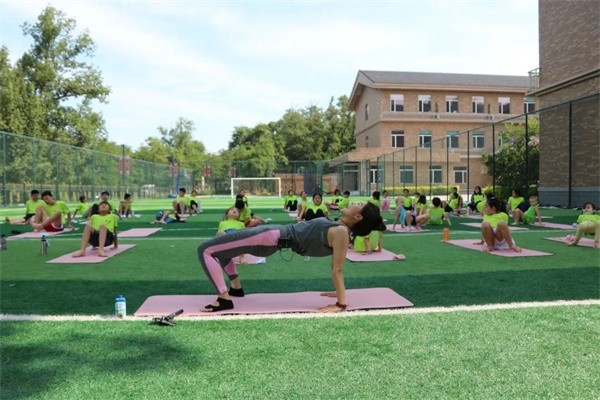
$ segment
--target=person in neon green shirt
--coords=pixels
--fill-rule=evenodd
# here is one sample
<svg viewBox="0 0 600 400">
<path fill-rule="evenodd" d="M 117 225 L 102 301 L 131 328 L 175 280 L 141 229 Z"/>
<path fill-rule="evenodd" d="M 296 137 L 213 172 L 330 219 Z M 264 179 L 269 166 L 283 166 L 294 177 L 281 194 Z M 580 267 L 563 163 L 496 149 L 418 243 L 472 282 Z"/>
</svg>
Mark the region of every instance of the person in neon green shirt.
<svg viewBox="0 0 600 400">
<path fill-rule="evenodd" d="M 344 191 L 343 194 L 343 196 L 339 203 L 338 202 L 339 210 L 340 212 L 346 208 L 350 205 L 350 192 L 348 191 Z"/>
<path fill-rule="evenodd" d="M 245 223 L 239 220 L 240 214 L 238 209 L 234 206 L 229 208 L 226 212 L 223 220 L 219 222 L 217 233 L 217 235 L 221 235 L 236 230 L 245 229 Z"/>
<path fill-rule="evenodd" d="M 381 231 L 371 231 L 370 235 L 364 236 L 356 236 L 353 245 L 354 251 L 358 253 L 369 254 L 373 252 L 382 252 L 383 247 L 382 240 L 382 236 L 383 236 Z"/>
<path fill-rule="evenodd" d="M 370 198 L 366 201 L 370 202 L 375 205 L 379 208 L 381 208 L 381 202 L 380 197 L 381 195 L 379 191 L 374 191 L 372 194 L 371 198 Z"/>
<path fill-rule="evenodd" d="M 340 210 L 339 205 L 343 198 L 339 189 L 335 189 L 332 197 L 331 198 L 331 202 L 326 202 L 325 204 L 327 207 L 329 211 L 338 211 Z"/>
<path fill-rule="evenodd" d="M 284 210 L 287 211 L 297 211 L 298 207 L 298 201 L 296 196 L 293 190 L 288 190 L 287 194 L 284 198 Z"/>
<path fill-rule="evenodd" d="M 268 221 L 262 218 L 263 217 L 258 216 L 251 212 L 250 208 L 246 206 L 246 204 L 243 200 L 243 195 L 236 195 L 235 207 L 239 210 L 239 217 L 238 219 L 244 223 L 246 227 L 254 227 L 267 222 Z"/>
<path fill-rule="evenodd" d="M 119 206 L 118 213 L 119 217 L 123 218 L 127 218 L 131 216 L 133 216 L 131 194 L 127 193 L 125 193 L 122 201 L 120 201 Z"/>
<path fill-rule="evenodd" d="M 526 212 L 524 212 L 518 207 L 512 210 L 512 214 L 514 219 L 513 225 L 517 225 L 522 222 L 524 224 L 534 224 L 537 217 L 539 225 L 542 225 L 542 219 L 541 214 L 539 210 L 539 201 L 537 196 L 531 196 L 529 200 L 529 206 Z"/>
<path fill-rule="evenodd" d="M 90 207 L 87 201 L 87 197 L 86 195 L 82 195 L 80 196 L 79 197 L 79 203 L 73 212 L 72 217 L 74 220 L 78 212 L 79 213 L 80 213 L 82 218 L 86 219 L 89 217 L 89 213 Z"/>
<path fill-rule="evenodd" d="M 504 204 L 494 197 L 490 197 L 487 201 L 483 210 L 483 221 L 481 225 L 482 239 L 478 244 L 486 244 L 484 251 L 489 252 L 496 250 L 506 250 L 510 249 L 516 252 L 521 252 L 521 249 L 517 246 L 512 238 L 508 224 L 508 215 L 505 209 Z"/>
<path fill-rule="evenodd" d="M 71 223 L 71 214 L 66 204 L 62 201 L 54 199 L 52 193 L 49 191 L 44 191 L 41 196 L 44 204 L 38 207 L 35 215 L 29 221 L 35 231 L 39 231 L 43 229 L 49 232 L 62 232 L 64 229 L 64 225 L 65 221 L 69 228 L 72 228 Z"/>
<path fill-rule="evenodd" d="M 484 194 L 483 196 L 482 190 L 480 186 L 475 186 L 473 193 L 471 197 L 471 200 L 467 206 L 467 215 L 469 215 L 471 211 L 472 212 L 478 211 L 478 204 L 484 201 Z M 481 208 L 482 210 L 483 206 L 483 204 Z"/>
<path fill-rule="evenodd" d="M 36 215 L 37 208 L 45 204 L 43 200 L 40 199 L 40 195 L 39 191 L 34 189 L 30 193 L 30 199 L 27 200 L 25 204 L 25 216 L 11 221 L 7 216 L 4 221 L 8 224 L 16 225 L 20 225 L 28 223 L 31 218 Z"/>
<path fill-rule="evenodd" d="M 423 220 L 420 224 L 442 225 L 444 220 L 448 223 L 449 227 L 451 224 L 451 222 L 443 208 L 441 199 L 438 197 L 434 197 L 432 200 L 432 207 L 428 207 L 426 215 L 422 218 Z"/>
<path fill-rule="evenodd" d="M 507 212 L 511 212 L 520 206 L 525 200 L 523 196 L 522 198 L 521 192 L 519 189 L 515 189 L 512 191 L 512 195 L 507 201 Z"/>
<path fill-rule="evenodd" d="M 173 210 L 175 214 L 184 214 L 188 212 L 190 206 L 191 200 L 186 194 L 186 188 L 179 188 L 179 193 L 177 197 L 172 201 Z"/>
<path fill-rule="evenodd" d="M 578 217 L 577 224 L 577 228 L 575 237 L 568 241 L 567 245 L 573 246 L 577 245 L 584 234 L 594 234 L 594 246 L 596 249 L 600 248 L 600 216 L 594 203 L 588 202 L 583 205 L 583 214 Z"/>
<path fill-rule="evenodd" d="M 313 204 L 309 205 L 306 210 L 303 210 L 303 214 L 298 216 L 299 220 L 309 221 L 316 218 L 322 218 L 320 217 L 328 218 L 328 209 L 326 205 L 322 203 L 322 197 L 320 193 L 315 193 L 312 198 Z"/>
<path fill-rule="evenodd" d="M 80 251 L 72 256 L 76 258 L 86 256 L 86 249 L 89 244 L 98 248 L 98 257 L 106 257 L 105 251 L 105 247 L 112 245 L 115 250 L 118 246 L 117 234 L 118 220 L 117 215 L 111 213 L 110 203 L 103 201 L 98 206 L 98 214 L 91 215 L 90 221 L 85 227 L 83 232 Z"/>
</svg>

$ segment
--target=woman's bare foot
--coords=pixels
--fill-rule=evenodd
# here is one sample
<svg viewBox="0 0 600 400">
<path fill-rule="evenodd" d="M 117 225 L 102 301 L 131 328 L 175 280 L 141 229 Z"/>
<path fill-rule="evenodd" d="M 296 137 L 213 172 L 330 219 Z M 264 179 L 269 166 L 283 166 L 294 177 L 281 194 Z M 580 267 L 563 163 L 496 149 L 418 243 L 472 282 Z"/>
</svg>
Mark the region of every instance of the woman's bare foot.
<svg viewBox="0 0 600 400">
<path fill-rule="evenodd" d="M 335 297 L 337 296 L 336 292 L 323 292 L 319 294 L 321 295 L 319 296 L 330 297 Z"/>
<path fill-rule="evenodd" d="M 488 253 L 493 251 L 494 250 L 493 246 L 492 246 L 486 245 L 488 246 L 485 246 L 483 250 L 484 252 L 488 252 Z"/>
<path fill-rule="evenodd" d="M 82 250 L 72 256 L 73 258 L 77 258 L 86 256 L 86 251 L 84 250 Z"/>
<path fill-rule="evenodd" d="M 406 259 L 405 255 L 401 254 L 396 254 L 395 256 L 394 254 L 394 259 L 397 260 L 398 260 L 402 261 Z"/>
<path fill-rule="evenodd" d="M 521 252 L 522 250 L 521 248 L 515 245 L 513 245 L 509 248 L 516 252 Z"/>
<path fill-rule="evenodd" d="M 103 250 L 99 250 L 98 252 L 98 256 L 101 257 L 107 257 L 107 256 L 104 252 Z"/>
</svg>

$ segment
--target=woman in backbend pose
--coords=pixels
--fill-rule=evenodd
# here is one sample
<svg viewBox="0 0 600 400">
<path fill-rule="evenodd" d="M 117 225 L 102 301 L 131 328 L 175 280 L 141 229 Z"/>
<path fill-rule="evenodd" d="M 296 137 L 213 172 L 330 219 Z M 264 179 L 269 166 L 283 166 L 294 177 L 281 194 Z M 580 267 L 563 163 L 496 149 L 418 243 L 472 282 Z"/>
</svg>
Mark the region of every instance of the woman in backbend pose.
<svg viewBox="0 0 600 400">
<path fill-rule="evenodd" d="M 369 203 L 355 203 L 343 210 L 340 219 L 336 222 L 323 218 L 318 218 L 289 225 L 277 225 L 263 226 L 237 231 L 208 240 L 198 247 L 198 257 L 207 276 L 216 289 L 218 296 L 214 302 L 206 306 L 202 311 L 211 312 L 234 309 L 234 305 L 231 296 L 243 298 L 244 294 L 233 259 L 242 254 L 251 254 L 262 258 L 271 255 L 280 249 L 289 248 L 300 255 L 318 257 L 332 255 L 332 279 L 335 292 L 323 294 L 324 296 L 337 297 L 337 302 L 319 309 L 323 312 L 337 312 L 345 310 L 347 305 L 346 301 L 343 271 L 346 254 L 352 236 L 366 236 L 373 230 L 386 230 L 378 206 Z M 223 274 L 223 270 L 228 275 L 231 287 L 228 291 Z"/>
</svg>

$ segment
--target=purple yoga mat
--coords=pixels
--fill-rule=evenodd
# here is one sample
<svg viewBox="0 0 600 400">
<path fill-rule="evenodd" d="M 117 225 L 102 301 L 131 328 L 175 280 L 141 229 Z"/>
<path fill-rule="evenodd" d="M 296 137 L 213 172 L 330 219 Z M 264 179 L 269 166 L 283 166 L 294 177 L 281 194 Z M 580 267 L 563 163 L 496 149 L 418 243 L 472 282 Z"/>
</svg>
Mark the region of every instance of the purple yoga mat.
<svg viewBox="0 0 600 400">
<path fill-rule="evenodd" d="M 105 248 L 105 253 L 108 257 L 99 257 L 97 250 L 92 250 L 92 248 L 88 247 L 86 256 L 82 257 L 74 258 L 73 255 L 79 252 L 79 250 L 72 252 L 51 260 L 45 262 L 48 263 L 62 263 L 79 264 L 96 263 L 100 263 L 135 246 L 136 245 L 130 244 L 120 244 L 116 250 L 111 246 Z"/>
<path fill-rule="evenodd" d="M 541 256 L 549 256 L 553 254 L 522 248 L 522 252 L 516 252 L 512 250 L 495 250 L 489 253 L 490 254 L 506 257 L 518 257 Z M 474 244 L 477 239 L 463 239 L 459 240 L 451 240 L 447 242 L 447 243 L 461 247 L 482 252 L 484 252 L 484 245 Z"/>
<path fill-rule="evenodd" d="M 202 308 L 216 299 L 216 295 L 174 295 L 150 296 L 133 315 L 141 317 L 166 315 L 180 309 L 184 310 L 184 316 L 204 316 L 228 314 L 259 314 L 309 312 L 317 312 L 319 308 L 335 303 L 335 298 L 320 296 L 320 292 L 300 292 L 296 293 L 270 293 L 248 294 L 242 298 L 233 298 L 235 309 L 213 313 L 201 312 Z M 346 301 L 348 306 L 347 310 L 372 309 L 382 309 L 406 307 L 412 307 L 412 303 L 389 288 L 370 288 L 366 289 L 352 289 L 346 290 Z"/>
<path fill-rule="evenodd" d="M 353 250 L 348 250 L 346 257 L 348 260 L 356 262 L 366 262 L 389 261 L 398 261 L 402 260 L 395 257 L 398 256 L 404 259 L 404 255 L 400 254 L 397 255 L 387 250 L 384 249 L 380 252 L 373 252 L 370 254 L 362 253 L 358 253 Z"/>
</svg>

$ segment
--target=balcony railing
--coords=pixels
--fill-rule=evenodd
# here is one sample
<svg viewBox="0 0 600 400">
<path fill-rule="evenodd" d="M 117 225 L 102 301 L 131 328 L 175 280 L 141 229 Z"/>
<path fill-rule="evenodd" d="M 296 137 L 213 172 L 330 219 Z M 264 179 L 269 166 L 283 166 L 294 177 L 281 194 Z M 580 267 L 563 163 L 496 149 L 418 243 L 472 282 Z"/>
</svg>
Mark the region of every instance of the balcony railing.
<svg viewBox="0 0 600 400">
<path fill-rule="evenodd" d="M 539 88 L 540 86 L 539 82 L 540 76 L 540 69 L 539 67 L 537 68 L 532 70 L 528 72 L 529 78 L 529 91 L 531 91 Z"/>
<path fill-rule="evenodd" d="M 459 121 L 472 121 L 484 123 L 488 123 L 491 121 L 496 121 L 514 118 L 519 116 L 519 114 L 471 113 L 451 113 L 441 112 L 437 113 L 433 112 L 395 112 L 390 111 L 381 113 L 381 121 L 405 121 L 428 120 Z"/>
</svg>

